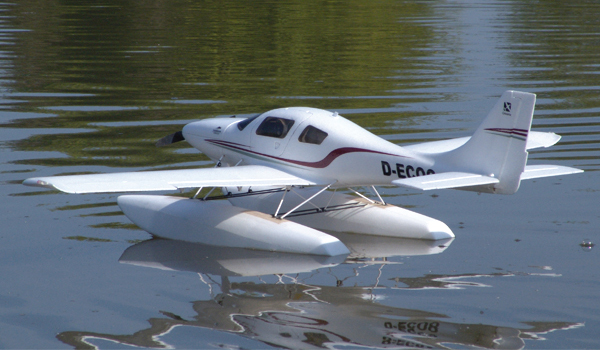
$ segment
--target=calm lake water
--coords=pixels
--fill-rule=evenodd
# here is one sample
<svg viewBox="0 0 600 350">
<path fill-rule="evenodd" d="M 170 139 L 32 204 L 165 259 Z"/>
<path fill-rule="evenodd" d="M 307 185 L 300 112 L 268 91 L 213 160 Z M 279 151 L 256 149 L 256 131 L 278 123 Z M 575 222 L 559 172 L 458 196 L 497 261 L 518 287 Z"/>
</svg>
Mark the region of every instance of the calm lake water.
<svg viewBox="0 0 600 350">
<path fill-rule="evenodd" d="M 244 2 L 226 1 L 22 1 L 0 4 L 0 223 L 0 348 L 364 348 L 600 348 L 600 247 L 582 248 L 581 242 L 600 243 L 600 3 L 593 1 L 285 1 Z M 584 174 L 526 181 L 515 196 L 497 196 L 449 190 L 423 193 L 399 188 L 381 188 L 388 202 L 443 220 L 457 235 L 452 243 L 340 237 L 362 256 L 345 260 L 210 247 L 155 239 L 129 222 L 116 205 L 117 195 L 71 195 L 21 186 L 24 178 L 72 173 L 107 172 L 209 166 L 209 160 L 183 143 L 157 150 L 153 142 L 193 120 L 218 116 L 243 116 L 285 106 L 310 106 L 335 111 L 391 141 L 404 144 L 470 135 L 501 94 L 509 88 L 538 94 L 533 130 L 556 132 L 564 137 L 556 146 L 530 153 L 529 164 L 550 163 L 584 168 Z"/>
</svg>

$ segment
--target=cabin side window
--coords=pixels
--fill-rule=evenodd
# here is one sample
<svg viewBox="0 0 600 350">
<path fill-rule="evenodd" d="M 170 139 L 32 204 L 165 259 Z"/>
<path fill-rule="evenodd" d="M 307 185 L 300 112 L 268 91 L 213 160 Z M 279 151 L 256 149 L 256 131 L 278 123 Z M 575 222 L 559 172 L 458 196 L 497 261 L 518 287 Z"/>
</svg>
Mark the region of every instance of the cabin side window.
<svg viewBox="0 0 600 350">
<path fill-rule="evenodd" d="M 295 121 L 287 119 L 275 117 L 267 117 L 259 126 L 256 131 L 257 136 L 258 135 L 279 138 L 284 138 L 287 134 L 291 128 Z"/>
<path fill-rule="evenodd" d="M 320 145 L 329 134 L 313 126 L 309 125 L 303 131 L 299 137 L 300 142 L 313 144 Z"/>
<path fill-rule="evenodd" d="M 237 126 L 240 131 L 244 130 L 245 127 L 261 115 L 259 114 L 256 115 L 251 117 L 250 117 L 238 123 Z"/>
</svg>

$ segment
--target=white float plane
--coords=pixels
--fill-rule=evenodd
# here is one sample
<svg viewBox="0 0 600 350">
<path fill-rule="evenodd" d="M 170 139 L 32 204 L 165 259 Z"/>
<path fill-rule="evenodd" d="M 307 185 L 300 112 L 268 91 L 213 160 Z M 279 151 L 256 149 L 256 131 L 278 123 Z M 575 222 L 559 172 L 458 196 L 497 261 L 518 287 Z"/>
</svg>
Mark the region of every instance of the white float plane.
<svg viewBox="0 0 600 350">
<path fill-rule="evenodd" d="M 47 187 L 69 193 L 127 192 L 199 189 L 194 198 L 146 195 L 126 195 L 118 197 L 118 204 L 128 218 L 145 230 L 157 236 L 215 245 L 326 255 L 349 254 L 343 242 L 323 231 L 340 232 L 437 240 L 454 238 L 452 231 L 442 222 L 401 208 L 386 204 L 374 186 L 402 186 L 422 190 L 445 189 L 451 188 L 497 194 L 513 194 L 518 190 L 521 180 L 543 177 L 579 173 L 579 169 L 553 165 L 526 165 L 529 149 L 554 145 L 561 138 L 557 134 L 530 131 L 535 102 L 535 94 L 507 90 L 471 137 L 431 142 L 402 147 L 382 139 L 336 113 L 314 108 L 300 107 L 276 109 L 250 118 L 213 118 L 187 124 L 181 131 L 161 139 L 156 145 L 165 145 L 185 140 L 217 163 L 215 168 L 210 168 L 29 178 L 24 185 Z M 201 188 L 222 188 L 224 196 L 197 198 Z M 368 185 L 375 199 L 371 199 L 354 189 Z M 349 189 L 359 197 L 336 193 L 340 189 Z"/>
</svg>

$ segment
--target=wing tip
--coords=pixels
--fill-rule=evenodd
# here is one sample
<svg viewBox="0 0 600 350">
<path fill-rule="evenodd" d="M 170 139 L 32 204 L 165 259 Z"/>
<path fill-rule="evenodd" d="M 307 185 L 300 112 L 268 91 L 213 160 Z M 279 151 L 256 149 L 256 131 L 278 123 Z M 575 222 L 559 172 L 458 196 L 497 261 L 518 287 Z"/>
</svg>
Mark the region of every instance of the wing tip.
<svg viewBox="0 0 600 350">
<path fill-rule="evenodd" d="M 45 180 L 45 178 L 28 178 L 22 182 L 22 184 L 27 186 L 45 188 L 72 194 L 79 194 L 80 192 L 69 190 L 71 189 L 64 188 L 60 188 L 58 187 L 54 184 Z"/>
<path fill-rule="evenodd" d="M 54 188 L 51 184 L 45 181 L 40 178 L 28 178 L 21 183 L 24 185 L 34 187 L 41 187 L 50 188 Z"/>
</svg>

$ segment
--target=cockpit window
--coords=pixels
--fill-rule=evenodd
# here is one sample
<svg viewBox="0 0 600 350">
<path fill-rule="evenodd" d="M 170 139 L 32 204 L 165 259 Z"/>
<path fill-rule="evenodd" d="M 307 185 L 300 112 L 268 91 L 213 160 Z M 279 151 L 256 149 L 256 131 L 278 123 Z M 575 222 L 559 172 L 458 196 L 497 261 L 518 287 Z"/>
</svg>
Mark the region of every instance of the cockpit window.
<svg viewBox="0 0 600 350">
<path fill-rule="evenodd" d="M 313 144 L 320 145 L 323 141 L 329 134 L 313 126 L 309 125 L 303 131 L 299 137 L 300 142 Z"/>
<path fill-rule="evenodd" d="M 242 121 L 237 124 L 238 129 L 241 131 L 249 124 L 254 120 L 260 116 L 260 114 L 257 114 L 257 115 L 250 117 Z"/>
<path fill-rule="evenodd" d="M 287 134 L 294 123 L 294 120 L 287 119 L 275 117 L 267 117 L 260 125 L 256 131 L 257 136 L 258 135 L 279 138 L 284 138 Z"/>
</svg>

